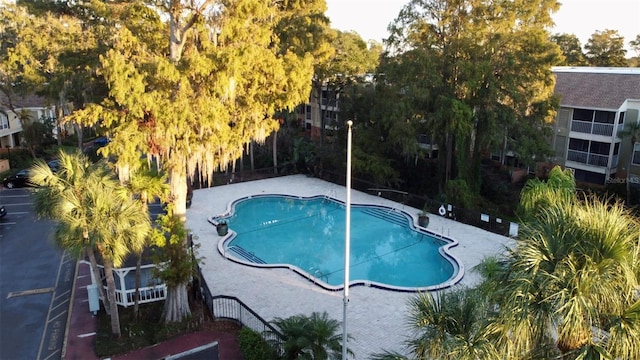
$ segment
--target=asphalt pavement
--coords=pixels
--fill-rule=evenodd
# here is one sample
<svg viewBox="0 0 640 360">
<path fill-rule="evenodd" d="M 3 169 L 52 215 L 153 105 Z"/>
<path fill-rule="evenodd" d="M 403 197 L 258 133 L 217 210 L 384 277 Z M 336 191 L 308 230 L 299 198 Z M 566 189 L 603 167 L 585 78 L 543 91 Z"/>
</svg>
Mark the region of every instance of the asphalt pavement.
<svg viewBox="0 0 640 360">
<path fill-rule="evenodd" d="M 75 261 L 56 246 L 50 236 L 53 222 L 37 219 L 34 214 L 31 196 L 28 189 L 0 189 L 0 202 L 6 207 L 7 215 L 0 220 L 0 359 L 60 359 L 68 315 L 68 308 L 75 266 Z"/>
<path fill-rule="evenodd" d="M 100 358 L 95 354 L 95 336 L 97 328 L 97 319 L 89 310 L 86 286 L 92 283 L 87 262 L 79 261 L 57 247 L 52 238 L 53 222 L 36 218 L 29 188 L 5 189 L 0 186 L 0 203 L 6 207 L 7 215 L 0 219 L 0 360 L 36 360 L 64 359 L 91 360 Z M 213 359 L 242 360 L 237 340 L 234 334 L 212 330 L 204 330 L 177 337 L 156 345 L 111 357 L 112 360 L 148 359 Z M 158 204 L 149 209 L 154 218 L 163 210 Z"/>
</svg>

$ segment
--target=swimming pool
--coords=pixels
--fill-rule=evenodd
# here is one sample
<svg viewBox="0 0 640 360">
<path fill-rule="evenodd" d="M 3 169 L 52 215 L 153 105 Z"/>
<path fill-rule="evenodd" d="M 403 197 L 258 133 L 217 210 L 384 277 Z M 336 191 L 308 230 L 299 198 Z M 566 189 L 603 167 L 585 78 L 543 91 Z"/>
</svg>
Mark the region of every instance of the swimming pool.
<svg viewBox="0 0 640 360">
<path fill-rule="evenodd" d="M 342 202 L 325 196 L 318 196 L 306 198 L 283 195 L 259 195 L 239 199 L 231 203 L 227 214 L 208 219 L 214 224 L 222 220 L 228 221 L 230 232 L 218 244 L 218 251 L 230 260 L 247 265 L 266 268 L 281 267 L 289 268 L 326 289 L 339 290 L 343 288 L 344 274 L 345 206 Z M 413 217 L 404 211 L 384 206 L 353 204 L 351 208 L 351 239 L 350 286 L 363 285 L 403 291 L 433 290 L 448 287 L 460 281 L 464 271 L 462 266 L 447 250 L 458 243 L 454 240 L 415 226 Z"/>
</svg>

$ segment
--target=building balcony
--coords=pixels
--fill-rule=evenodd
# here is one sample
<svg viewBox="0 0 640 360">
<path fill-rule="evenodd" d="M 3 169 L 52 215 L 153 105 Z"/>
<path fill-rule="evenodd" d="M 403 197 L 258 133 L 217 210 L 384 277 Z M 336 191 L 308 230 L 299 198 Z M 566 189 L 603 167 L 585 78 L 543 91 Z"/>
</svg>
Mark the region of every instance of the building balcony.
<svg viewBox="0 0 640 360">
<path fill-rule="evenodd" d="M 605 155 L 595 154 L 587 152 L 572 150 L 568 150 L 567 157 L 567 161 L 572 161 L 585 164 L 601 167 L 607 167 L 608 163 L 609 157 Z"/>
<path fill-rule="evenodd" d="M 571 131 L 582 133 L 604 136 L 612 136 L 613 132 L 614 124 L 609 124 L 592 122 L 572 120 L 571 123 Z"/>
</svg>

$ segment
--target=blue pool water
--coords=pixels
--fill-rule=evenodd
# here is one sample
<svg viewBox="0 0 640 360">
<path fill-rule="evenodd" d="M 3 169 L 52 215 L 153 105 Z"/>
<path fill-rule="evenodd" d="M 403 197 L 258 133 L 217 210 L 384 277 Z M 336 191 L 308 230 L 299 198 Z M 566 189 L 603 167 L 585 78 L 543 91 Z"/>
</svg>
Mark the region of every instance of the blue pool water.
<svg viewBox="0 0 640 360">
<path fill-rule="evenodd" d="M 302 198 L 279 195 L 267 195 L 241 199 L 233 203 L 231 214 L 224 218 L 228 223 L 232 236 L 221 245 L 222 252 L 231 258 L 256 266 L 292 265 L 294 270 L 330 288 L 343 286 L 344 278 L 345 209 L 344 203 L 323 197 Z M 410 225 L 413 221 L 409 214 L 391 208 L 367 205 L 351 205 L 351 238 L 350 283 L 370 285 L 412 291 L 451 285 L 452 281 L 459 278 L 459 264 L 442 249 L 448 246 L 454 246 L 455 242 L 449 239 L 436 237 L 431 233 L 414 228 Z"/>
</svg>

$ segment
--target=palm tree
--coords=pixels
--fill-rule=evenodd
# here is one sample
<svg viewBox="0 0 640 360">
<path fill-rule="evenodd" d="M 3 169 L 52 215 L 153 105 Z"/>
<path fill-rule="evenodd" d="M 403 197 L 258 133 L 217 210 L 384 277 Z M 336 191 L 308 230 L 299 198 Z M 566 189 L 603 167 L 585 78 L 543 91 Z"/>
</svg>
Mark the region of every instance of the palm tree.
<svg viewBox="0 0 640 360">
<path fill-rule="evenodd" d="M 297 315 L 285 319 L 277 318 L 271 322 L 277 327 L 284 338 L 284 344 L 277 346 L 282 359 L 286 360 L 301 359 L 328 360 L 331 359 L 340 359 L 342 354 L 342 335 L 339 331 L 341 325 L 337 320 L 329 319 L 327 312 L 319 313 L 314 311 L 311 316 Z M 354 356 L 351 350 L 347 350 L 350 356 Z"/>
<path fill-rule="evenodd" d="M 498 337 L 498 346 L 507 358 L 550 357 L 550 351 L 566 359 L 599 358 L 640 358 L 640 300 L 637 293 L 638 279 L 640 273 L 639 222 L 619 203 L 612 204 L 593 198 L 580 202 L 551 206 L 538 212 L 537 216 L 525 225 L 517 246 L 511 250 L 506 265 L 506 271 L 498 271 L 491 288 L 497 291 L 499 315 L 490 327 Z"/>
<path fill-rule="evenodd" d="M 88 188 L 109 183 L 111 177 L 108 172 L 98 171 L 103 169 L 93 169 L 90 161 L 85 157 L 79 154 L 69 155 L 60 151 L 59 156 L 59 170 L 54 174 L 48 166 L 38 161 L 30 173 L 30 181 L 40 186 L 34 193 L 36 213 L 42 218 L 55 219 L 60 215 L 57 208 L 61 205 L 61 198 L 64 198 L 66 210 L 68 218 L 58 223 L 55 229 L 55 238 L 60 247 L 78 256 L 85 252 L 90 261 L 94 277 L 99 281 L 102 277 L 98 269 L 92 241 L 89 237 L 88 209 L 84 208 L 82 196 Z M 98 287 L 99 295 L 108 314 L 110 307 L 102 287 Z"/>
<path fill-rule="evenodd" d="M 409 351 L 418 359 L 467 359 L 471 360 L 480 359 L 492 359 L 499 358 L 497 351 L 491 341 L 491 335 L 488 331 L 487 325 L 491 315 L 487 301 L 478 290 L 466 288 L 460 288 L 455 290 L 445 291 L 435 295 L 429 292 L 420 293 L 410 300 L 409 326 L 415 331 L 417 337 L 407 342 Z M 408 358 L 400 354 L 391 352 L 374 355 L 375 360 L 399 360 Z"/>
<path fill-rule="evenodd" d="M 630 206 L 630 175 L 631 167 L 633 163 L 634 148 L 636 143 L 640 137 L 640 125 L 639 121 L 634 123 L 630 123 L 625 126 L 624 130 L 619 133 L 620 138 L 624 138 L 629 137 L 631 145 L 631 148 L 627 166 L 626 192 L 627 196 L 626 201 L 627 206 Z"/>
<path fill-rule="evenodd" d="M 133 199 L 129 191 L 121 185 L 104 163 L 93 164 L 83 155 L 79 153 L 71 155 L 59 152 L 60 168 L 55 174 L 45 163 L 39 162 L 31 169 L 31 181 L 40 186 L 35 193 L 35 207 L 39 216 L 56 220 L 55 238 L 60 247 L 79 256 L 85 251 L 89 256 L 96 279 L 101 279 L 94 254 L 97 250 L 103 261 L 108 293 L 106 299 L 102 292 L 103 303 L 111 318 L 112 331 L 114 335 L 120 337 L 120 328 L 117 305 L 115 297 L 115 282 L 112 270 L 114 266 L 120 266 L 126 255 L 133 251 L 139 251 L 150 235 L 151 225 L 148 214 L 140 204 Z"/>
<path fill-rule="evenodd" d="M 522 190 L 520 200 L 518 211 L 522 219 L 526 220 L 530 218 L 535 218 L 541 210 L 553 205 L 558 205 L 558 203 L 570 203 L 576 200 L 576 184 L 572 173 L 568 170 L 562 170 L 559 166 L 555 166 L 549 173 L 547 181 L 532 179 L 526 182 Z"/>
<path fill-rule="evenodd" d="M 148 242 L 151 231 L 151 224 L 148 213 L 143 205 L 132 198 L 130 193 L 123 188 L 116 188 L 106 187 L 101 189 L 91 189 L 97 191 L 90 195 L 90 201 L 95 201 L 94 214 L 96 224 L 90 234 L 96 239 L 95 246 L 103 260 L 110 309 L 112 330 L 113 334 L 120 337 L 120 329 L 117 304 L 115 297 L 116 292 L 115 281 L 112 268 L 121 266 L 126 256 L 132 253 L 141 253 Z"/>
<path fill-rule="evenodd" d="M 152 172 L 149 166 L 145 166 L 146 163 L 141 166 L 131 173 L 129 180 L 126 185 L 132 193 L 139 201 L 147 214 L 148 212 L 148 203 L 160 198 L 160 201 L 166 201 L 168 190 L 168 186 L 166 182 L 166 177 L 157 175 Z M 141 280 L 140 278 L 142 259 L 142 251 L 136 253 L 136 265 L 135 280 L 134 313 L 137 319 L 139 312 L 139 304 Z"/>
</svg>

